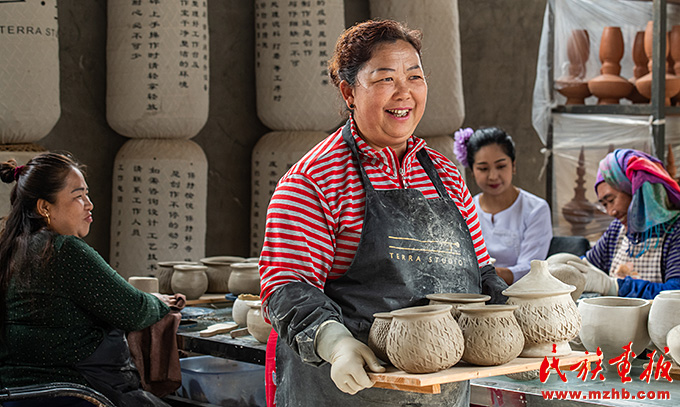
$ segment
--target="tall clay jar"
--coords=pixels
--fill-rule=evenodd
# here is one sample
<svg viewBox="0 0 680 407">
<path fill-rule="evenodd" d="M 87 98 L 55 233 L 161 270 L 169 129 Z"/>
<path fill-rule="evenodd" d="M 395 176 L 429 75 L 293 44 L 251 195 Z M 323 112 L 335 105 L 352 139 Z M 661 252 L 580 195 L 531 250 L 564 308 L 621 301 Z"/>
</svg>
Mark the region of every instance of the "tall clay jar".
<svg viewBox="0 0 680 407">
<path fill-rule="evenodd" d="M 522 352 L 524 345 L 524 335 L 514 315 L 517 305 L 496 305 L 473 304 L 462 306 L 458 308 L 461 313 L 458 322 L 464 336 L 464 348 L 462 359 L 469 363 L 484 366 L 491 366 L 504 364 L 516 358 Z"/>
<path fill-rule="evenodd" d="M 426 305 L 428 306 L 411 307 L 393 311 L 391 313 L 393 317 L 386 343 L 387 355 L 392 364 L 398 368 L 408 373 L 430 373 L 449 368 L 459 361 L 463 352 L 464 341 L 461 330 L 450 312 L 451 305 Z"/>
<path fill-rule="evenodd" d="M 247 301 L 247 303 L 250 308 L 247 314 L 247 325 L 249 333 L 257 340 L 262 343 L 266 343 L 273 327 L 265 321 L 261 309 L 261 300 L 256 301 Z"/>
<path fill-rule="evenodd" d="M 521 279 L 502 292 L 508 299 L 507 304 L 519 307 L 513 312 L 524 334 L 525 340 L 524 348 L 520 356 L 525 357 L 561 356 L 568 355 L 572 351 L 568 342 L 577 335 L 581 327 L 581 316 L 570 294 L 576 287 L 564 283 L 551 275 L 546 261 L 532 260 L 530 272 Z"/>
<path fill-rule="evenodd" d="M 184 294 L 187 300 L 194 300 L 199 298 L 206 292 L 208 285 L 208 279 L 206 273 L 207 267 L 202 265 L 192 265 L 180 264 L 175 266 L 174 267 L 174 271 L 172 275 L 171 282 L 172 289 L 174 293 L 180 293 Z"/>
<path fill-rule="evenodd" d="M 174 272 L 174 266 L 182 264 L 199 265 L 200 263 L 184 261 L 161 261 L 157 263 L 158 269 L 155 276 L 159 279 L 159 289 L 161 294 L 174 294 L 171 286 L 171 279 Z"/>
<path fill-rule="evenodd" d="M 368 340 L 367 344 L 379 359 L 389 363 L 390 361 L 386 351 L 386 346 L 387 338 L 392 320 L 392 314 L 388 312 L 374 313 L 374 320 L 369 331 Z"/>
<path fill-rule="evenodd" d="M 258 264 L 256 263 L 249 263 L 244 262 L 240 263 L 235 263 L 231 264 L 231 269 L 232 269 L 228 284 L 231 293 L 235 295 L 244 294 L 244 293 L 256 295 L 260 295 L 260 280 Z"/>
</svg>

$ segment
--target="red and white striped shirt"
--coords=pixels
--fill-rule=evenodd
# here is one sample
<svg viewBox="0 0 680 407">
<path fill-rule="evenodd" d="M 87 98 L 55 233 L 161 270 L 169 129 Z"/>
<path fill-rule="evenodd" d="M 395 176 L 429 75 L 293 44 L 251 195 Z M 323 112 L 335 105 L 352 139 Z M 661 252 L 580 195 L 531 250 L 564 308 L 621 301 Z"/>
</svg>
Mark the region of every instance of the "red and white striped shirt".
<svg viewBox="0 0 680 407">
<path fill-rule="evenodd" d="M 343 140 L 341 128 L 312 149 L 280 179 L 268 207 L 265 236 L 259 263 L 263 301 L 265 305 L 270 294 L 283 285 L 292 282 L 305 282 L 323 290 L 326 280 L 339 278 L 349 267 L 355 255 L 361 236 L 364 217 L 365 194 L 360 173 L 352 159 L 351 150 Z M 411 137 L 401 166 L 393 149 L 387 147 L 378 152 L 358 136 L 352 122 L 352 135 L 356 141 L 362 164 L 375 190 L 410 188 L 420 190 L 429 200 L 440 196 L 415 155 L 418 150 L 425 147 L 450 196 L 458 207 L 469 228 L 480 267 L 489 263 L 490 258 L 487 252 L 473 201 L 466 185 L 455 165 L 441 154 L 427 147 L 422 139 Z"/>
</svg>

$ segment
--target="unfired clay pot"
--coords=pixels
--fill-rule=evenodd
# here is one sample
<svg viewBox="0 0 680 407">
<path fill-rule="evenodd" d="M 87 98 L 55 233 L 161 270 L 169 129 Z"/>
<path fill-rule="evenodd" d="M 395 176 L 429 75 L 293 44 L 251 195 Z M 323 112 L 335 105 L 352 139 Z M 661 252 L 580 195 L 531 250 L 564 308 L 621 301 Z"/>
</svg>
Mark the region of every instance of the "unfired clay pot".
<svg viewBox="0 0 680 407">
<path fill-rule="evenodd" d="M 562 282 L 550 274 L 547 261 L 532 260 L 530 272 L 501 293 L 508 297 L 507 304 L 520 306 L 513 312 L 525 336 L 525 345 L 520 357 L 562 356 L 570 353 L 571 349 L 568 342 L 578 334 L 581 326 L 581 317 L 570 294 L 576 287 Z M 553 351 L 554 344 L 556 352 Z"/>
<path fill-rule="evenodd" d="M 670 354 L 674 362 L 678 365 L 680 365 L 680 325 L 677 325 L 668 332 L 666 339 Z"/>
<path fill-rule="evenodd" d="M 247 301 L 255 301 L 260 300 L 260 296 L 249 294 L 240 294 L 234 302 L 232 309 L 232 317 L 235 323 L 236 323 L 240 326 L 247 326 L 247 314 L 250 308 Z"/>
<path fill-rule="evenodd" d="M 158 278 L 154 277 L 149 277 L 133 276 L 128 278 L 128 282 L 134 287 L 142 291 L 149 293 L 159 293 L 159 282 Z"/>
<path fill-rule="evenodd" d="M 174 293 L 181 293 L 185 295 L 187 300 L 192 300 L 200 298 L 206 291 L 208 286 L 208 280 L 205 270 L 206 272 L 207 267 L 202 265 L 192 265 L 181 264 L 174 266 L 174 271 L 172 275 L 171 282 L 172 289 Z"/>
<path fill-rule="evenodd" d="M 161 294 L 173 294 L 171 283 L 172 276 L 174 272 L 174 266 L 177 265 L 182 264 L 199 265 L 200 263 L 184 261 L 162 261 L 157 263 L 159 267 L 156 273 L 156 277 L 158 278 L 159 282 L 159 289 Z"/>
<path fill-rule="evenodd" d="M 244 293 L 259 295 L 260 293 L 260 279 L 258 265 L 257 263 L 235 263 L 231 264 L 232 271 L 230 276 L 228 285 L 229 285 L 230 292 L 236 295 Z"/>
<path fill-rule="evenodd" d="M 521 352 L 524 346 L 524 335 L 514 315 L 514 311 L 519 307 L 515 305 L 497 305 L 471 304 L 458 307 L 461 314 L 458 320 L 465 341 L 462 359 L 467 362 L 475 365 L 490 366 L 504 364 L 516 358 Z"/>
<path fill-rule="evenodd" d="M 455 319 L 458 320 L 460 313 L 457 308 L 467 304 L 484 303 L 492 298 L 488 295 L 469 293 L 438 293 L 434 294 L 429 294 L 425 297 L 430 300 L 429 305 L 446 304 L 452 306 L 451 312 Z"/>
<path fill-rule="evenodd" d="M 229 292 L 228 282 L 231 274 L 231 264 L 245 261 L 245 258 L 236 256 L 216 256 L 201 259 L 201 263 L 207 267 L 206 273 L 208 277 L 208 288 L 207 292 L 216 293 L 225 293 Z"/>
<path fill-rule="evenodd" d="M 632 351 L 639 356 L 649 344 L 650 340 L 647 330 L 647 323 L 651 304 L 649 300 L 635 298 L 603 296 L 605 297 L 584 298 L 579 301 L 578 309 L 582 318 L 582 326 L 579 334 L 583 345 L 589 352 L 594 353 L 599 346 L 604 355 L 603 360 L 608 360 L 619 355 L 623 352 L 623 347 L 632 342 Z"/>
<path fill-rule="evenodd" d="M 260 299 L 255 301 L 248 301 L 247 303 L 250 308 L 247 314 L 247 325 L 249 333 L 257 340 L 262 343 L 266 343 L 273 327 L 264 320 L 261 309 L 261 303 Z"/>
<path fill-rule="evenodd" d="M 648 322 L 648 330 L 651 340 L 658 350 L 662 351 L 667 345 L 666 338 L 670 330 L 674 327 L 680 324 L 680 290 L 672 290 L 668 291 L 663 291 L 656 296 L 653 301 L 650 310 Z"/>
<path fill-rule="evenodd" d="M 436 372 L 451 367 L 460 360 L 463 352 L 464 341 L 461 330 L 450 312 L 451 305 L 429 305 L 425 306 L 413 307 L 392 311 L 393 318 L 389 331 L 386 344 L 388 358 L 394 366 L 408 373 L 427 373 Z"/>
<path fill-rule="evenodd" d="M 369 332 L 367 344 L 373 351 L 377 357 L 386 362 L 391 363 L 387 354 L 386 349 L 387 338 L 392 320 L 392 314 L 388 312 L 373 313 L 374 319 Z"/>
</svg>

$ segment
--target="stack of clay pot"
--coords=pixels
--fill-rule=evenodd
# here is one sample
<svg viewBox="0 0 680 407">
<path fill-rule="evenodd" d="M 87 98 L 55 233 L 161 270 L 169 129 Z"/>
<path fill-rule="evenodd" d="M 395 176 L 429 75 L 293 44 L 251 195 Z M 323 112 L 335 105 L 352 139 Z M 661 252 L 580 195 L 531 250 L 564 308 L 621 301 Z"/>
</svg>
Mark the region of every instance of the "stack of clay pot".
<svg viewBox="0 0 680 407">
<path fill-rule="evenodd" d="M 577 335 L 581 327 L 581 317 L 570 294 L 576 287 L 562 282 L 550 274 L 547 261 L 532 260 L 530 272 L 503 292 L 508 298 L 507 305 L 519 305 L 514 314 L 524 334 L 525 340 L 524 348 L 520 356 L 527 357 L 559 356 L 568 355 L 572 351 L 568 342 Z"/>
</svg>

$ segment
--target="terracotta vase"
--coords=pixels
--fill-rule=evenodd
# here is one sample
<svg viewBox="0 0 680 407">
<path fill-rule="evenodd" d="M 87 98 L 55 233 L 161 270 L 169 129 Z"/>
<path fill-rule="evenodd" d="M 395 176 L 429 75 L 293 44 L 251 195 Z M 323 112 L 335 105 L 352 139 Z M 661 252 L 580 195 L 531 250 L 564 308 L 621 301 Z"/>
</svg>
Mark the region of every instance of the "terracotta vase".
<svg viewBox="0 0 680 407">
<path fill-rule="evenodd" d="M 571 349 L 568 342 L 578 334 L 581 326 L 581 317 L 570 294 L 576 287 L 562 282 L 550 274 L 547 261 L 532 260 L 530 272 L 503 292 L 508 298 L 507 304 L 520 306 L 513 312 L 524 334 L 525 340 L 524 348 L 520 356 L 527 357 L 560 356 L 570 353 Z"/>
<path fill-rule="evenodd" d="M 387 354 L 386 349 L 387 338 L 392 320 L 392 313 L 387 312 L 373 314 L 374 320 L 369 331 L 367 344 L 379 359 L 387 363 L 391 363 Z"/>
<path fill-rule="evenodd" d="M 134 287 L 142 291 L 149 293 L 159 293 L 159 282 L 158 278 L 154 277 L 147 277 L 133 276 L 128 278 L 128 282 Z"/>
<path fill-rule="evenodd" d="M 652 78 L 652 72 L 653 28 L 653 21 L 649 21 L 646 27 L 644 39 L 644 47 L 648 60 L 648 68 L 649 72 L 645 75 L 637 79 L 635 85 L 640 94 L 647 98 L 651 98 Z M 680 92 L 680 77 L 667 73 L 666 72 L 665 82 L 665 105 L 670 107 L 671 101 L 669 100 Z M 670 36 L 666 32 L 666 49 L 663 57 L 665 62 L 669 54 L 670 45 Z M 665 71 L 668 72 L 668 66 Z"/>
<path fill-rule="evenodd" d="M 387 355 L 392 364 L 398 368 L 408 373 L 429 373 L 439 371 L 451 367 L 460 360 L 463 352 L 464 341 L 461 330 L 450 312 L 451 305 L 426 305 L 428 306 L 413 307 L 392 311 L 393 317 L 386 343 Z"/>
<path fill-rule="evenodd" d="M 247 303 L 250 308 L 247 314 L 247 325 L 249 333 L 257 340 L 262 343 L 266 343 L 273 327 L 265 321 L 261 309 L 261 301 L 257 300 L 258 301 L 248 301 Z"/>
<path fill-rule="evenodd" d="M 209 283 L 207 292 L 214 293 L 225 293 L 230 292 L 228 285 L 229 278 L 231 274 L 231 264 L 239 262 L 243 262 L 246 258 L 235 256 L 217 256 L 200 259 L 201 263 L 207 267 L 206 275 L 207 274 Z"/>
<path fill-rule="evenodd" d="M 200 263 L 184 261 L 161 261 L 157 263 L 158 269 L 156 275 L 159 281 L 159 289 L 161 294 L 173 294 L 171 283 L 172 276 L 174 272 L 174 266 L 181 264 L 195 265 L 199 265 Z"/>
<path fill-rule="evenodd" d="M 429 294 L 425 297 L 430 300 L 428 304 L 433 305 L 447 304 L 452 306 L 451 312 L 453 317 L 458 320 L 460 313 L 457 308 L 467 304 L 484 303 L 490 300 L 490 296 L 482 294 L 466 293 L 439 293 L 435 294 Z"/>
<path fill-rule="evenodd" d="M 586 73 L 586 63 L 589 57 L 590 51 L 590 42 L 587 30 L 582 29 L 578 29 L 572 31 L 567 43 L 567 56 L 569 61 L 568 74 L 561 77 L 555 80 L 556 91 L 568 98 L 565 104 L 569 105 L 576 104 L 585 104 L 585 98 L 591 95 L 587 81 L 584 80 Z"/>
<path fill-rule="evenodd" d="M 676 365 L 680 365 L 680 325 L 677 325 L 668 332 L 666 339 L 667 345 L 669 349 L 669 352 L 672 358 Z"/>
<path fill-rule="evenodd" d="M 514 315 L 514 311 L 519 307 L 515 305 L 497 305 L 472 304 L 459 307 L 461 314 L 458 321 L 464 338 L 464 348 L 462 360 L 471 364 L 487 366 L 501 365 L 514 359 L 521 353 L 524 346 L 524 335 Z"/>
<path fill-rule="evenodd" d="M 194 265 L 180 264 L 174 266 L 174 271 L 172 275 L 171 282 L 172 291 L 175 293 L 180 293 L 184 294 L 187 300 L 194 300 L 199 298 L 206 292 L 208 285 L 208 278 L 206 274 L 207 267 L 202 265 Z"/>
<path fill-rule="evenodd" d="M 648 324 L 647 326 L 650 338 L 658 350 L 662 351 L 667 345 L 666 338 L 670 330 L 674 327 L 680 324 L 680 290 L 672 290 L 668 291 L 663 291 L 656 296 L 653 301 L 650 310 Z"/>
<path fill-rule="evenodd" d="M 260 295 L 260 279 L 258 265 L 257 263 L 234 263 L 230 265 L 232 270 L 228 284 L 231 293 L 236 295 L 241 294 L 249 294 Z"/>
<path fill-rule="evenodd" d="M 603 360 L 608 360 L 619 355 L 623 352 L 623 347 L 632 342 L 632 351 L 639 356 L 650 343 L 650 339 L 647 329 L 648 318 L 651 305 L 651 301 L 637 298 L 617 297 L 606 297 L 585 298 L 579 301 L 578 309 L 582 318 L 582 323 L 579 335 L 584 347 L 591 353 L 596 351 L 599 346 L 604 355 Z"/>
<path fill-rule="evenodd" d="M 632 48 L 632 57 L 634 64 L 633 77 L 629 78 L 629 82 L 634 85 L 636 84 L 637 79 L 649 73 L 648 60 L 644 47 L 645 31 L 638 31 L 636 34 Z M 633 103 L 649 103 L 649 99 L 640 94 L 636 87 L 634 86 L 628 97 Z"/>
<path fill-rule="evenodd" d="M 634 86 L 620 75 L 621 68 L 619 63 L 624 54 L 624 45 L 622 33 L 620 27 L 609 27 L 604 27 L 600 43 L 600 50 L 599 55 L 602 65 L 600 70 L 601 74 L 592 79 L 588 83 L 588 87 L 592 94 L 598 97 L 598 104 L 618 104 L 620 99 L 628 96 Z"/>
<path fill-rule="evenodd" d="M 232 317 L 235 323 L 236 323 L 240 326 L 247 326 L 247 314 L 250 308 L 247 301 L 256 301 L 260 300 L 260 296 L 249 294 L 240 294 L 234 302 L 232 308 Z"/>
</svg>

